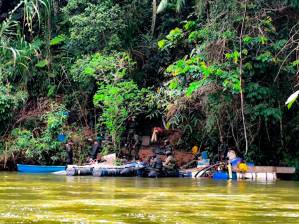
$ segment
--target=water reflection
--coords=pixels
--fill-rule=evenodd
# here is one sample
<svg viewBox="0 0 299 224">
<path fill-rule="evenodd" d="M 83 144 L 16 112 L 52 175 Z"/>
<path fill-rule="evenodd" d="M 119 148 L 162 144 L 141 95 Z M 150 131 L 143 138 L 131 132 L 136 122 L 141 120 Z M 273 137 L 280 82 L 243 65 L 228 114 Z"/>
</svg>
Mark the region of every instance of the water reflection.
<svg viewBox="0 0 299 224">
<path fill-rule="evenodd" d="M 43 223 L 298 223 L 299 213 L 299 183 L 280 181 L 276 182 L 220 181 L 192 179 L 153 179 L 131 178 L 114 178 L 72 177 L 48 175 L 22 175 L 15 173 L 0 173 L 0 223 L 30 223 L 34 222 Z"/>
</svg>

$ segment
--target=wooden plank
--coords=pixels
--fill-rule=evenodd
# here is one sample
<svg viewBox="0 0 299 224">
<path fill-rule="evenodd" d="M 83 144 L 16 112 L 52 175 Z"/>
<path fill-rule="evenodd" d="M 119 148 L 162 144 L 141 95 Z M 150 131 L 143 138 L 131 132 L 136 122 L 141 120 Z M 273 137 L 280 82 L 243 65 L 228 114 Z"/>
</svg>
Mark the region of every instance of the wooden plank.
<svg viewBox="0 0 299 224">
<path fill-rule="evenodd" d="M 271 173 L 276 172 L 276 168 L 273 166 L 255 166 L 254 168 L 254 172 L 259 173 Z"/>
<path fill-rule="evenodd" d="M 294 167 L 276 167 L 276 173 L 287 174 L 294 174 L 296 172 L 296 168 Z"/>
<path fill-rule="evenodd" d="M 291 174 L 295 173 L 296 169 L 293 167 L 283 167 L 267 166 L 255 166 L 254 168 L 254 172 L 259 173 L 275 173 L 273 172 L 278 173 L 287 174 Z"/>
</svg>

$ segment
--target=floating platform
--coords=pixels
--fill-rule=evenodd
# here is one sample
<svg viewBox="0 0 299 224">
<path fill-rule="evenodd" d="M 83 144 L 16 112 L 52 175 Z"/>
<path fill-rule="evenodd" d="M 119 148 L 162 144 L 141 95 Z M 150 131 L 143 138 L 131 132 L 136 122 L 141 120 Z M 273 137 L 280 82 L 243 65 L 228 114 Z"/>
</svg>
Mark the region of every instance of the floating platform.
<svg viewBox="0 0 299 224">
<path fill-rule="evenodd" d="M 90 175 L 97 176 L 119 176 L 120 172 L 124 169 L 129 167 L 127 166 L 111 166 L 95 164 L 93 165 L 78 166 L 76 165 L 68 165 L 67 169 L 66 170 L 66 175 L 69 176 L 86 176 Z"/>
<path fill-rule="evenodd" d="M 127 177 L 131 176 L 148 177 L 191 177 L 191 172 L 189 176 L 187 173 L 181 172 L 177 169 L 171 170 L 163 169 L 159 171 L 149 167 L 141 166 L 137 164 L 132 163 L 127 165 L 119 166 L 110 166 L 99 164 L 89 165 L 83 166 L 69 165 L 66 170 L 66 176 L 86 176 L 91 175 L 95 177 Z"/>
<path fill-rule="evenodd" d="M 95 164 L 91 165 L 80 166 L 74 165 L 69 165 L 66 170 L 66 176 L 93 176 L 97 177 L 110 176 L 138 176 L 138 173 L 135 171 L 131 171 L 136 167 L 131 165 L 118 166 L 114 166 L 101 164 Z M 294 174 L 297 170 L 293 167 L 286 167 L 264 166 L 253 166 L 248 168 L 248 172 L 244 173 L 238 172 L 233 172 L 232 179 L 244 179 L 266 181 L 273 181 L 277 179 L 277 174 Z M 215 179 L 229 179 L 229 174 L 225 171 L 217 171 L 216 169 L 218 164 L 214 164 L 216 165 L 203 166 L 199 168 L 190 169 L 186 170 L 180 170 L 176 177 L 183 177 L 202 178 L 209 177 Z"/>
<path fill-rule="evenodd" d="M 93 172 L 94 167 L 90 165 L 83 166 L 69 165 L 68 164 L 66 171 L 66 175 L 69 176 L 85 176 L 92 175 L 92 170 Z"/>
</svg>

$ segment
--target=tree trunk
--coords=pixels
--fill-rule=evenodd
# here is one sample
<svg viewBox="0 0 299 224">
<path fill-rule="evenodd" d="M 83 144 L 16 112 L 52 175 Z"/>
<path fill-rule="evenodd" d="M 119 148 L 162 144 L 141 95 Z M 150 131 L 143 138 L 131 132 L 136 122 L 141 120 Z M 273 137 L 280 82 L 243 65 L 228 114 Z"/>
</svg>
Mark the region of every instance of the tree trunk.
<svg viewBox="0 0 299 224">
<path fill-rule="evenodd" d="M 152 17 L 151 32 L 152 37 L 154 34 L 156 21 L 157 11 L 157 1 L 155 0 L 153 0 L 152 5 Z"/>
</svg>

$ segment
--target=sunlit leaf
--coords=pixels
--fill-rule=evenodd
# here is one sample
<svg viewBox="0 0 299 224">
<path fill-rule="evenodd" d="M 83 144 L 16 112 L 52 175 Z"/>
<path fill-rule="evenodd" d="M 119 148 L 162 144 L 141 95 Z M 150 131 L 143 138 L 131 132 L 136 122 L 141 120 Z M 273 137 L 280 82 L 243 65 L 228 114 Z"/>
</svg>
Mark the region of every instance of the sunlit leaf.
<svg viewBox="0 0 299 224">
<path fill-rule="evenodd" d="M 290 109 L 292 105 L 296 100 L 297 99 L 299 94 L 299 90 L 295 92 L 287 99 L 287 100 L 285 104 L 287 105 L 288 109 Z"/>
<path fill-rule="evenodd" d="M 43 68 L 49 64 L 48 60 L 46 59 L 39 61 L 35 66 L 39 68 Z"/>
<path fill-rule="evenodd" d="M 53 46 L 61 44 L 65 41 L 66 38 L 65 35 L 59 35 L 55 37 L 50 41 L 50 46 Z"/>
</svg>

